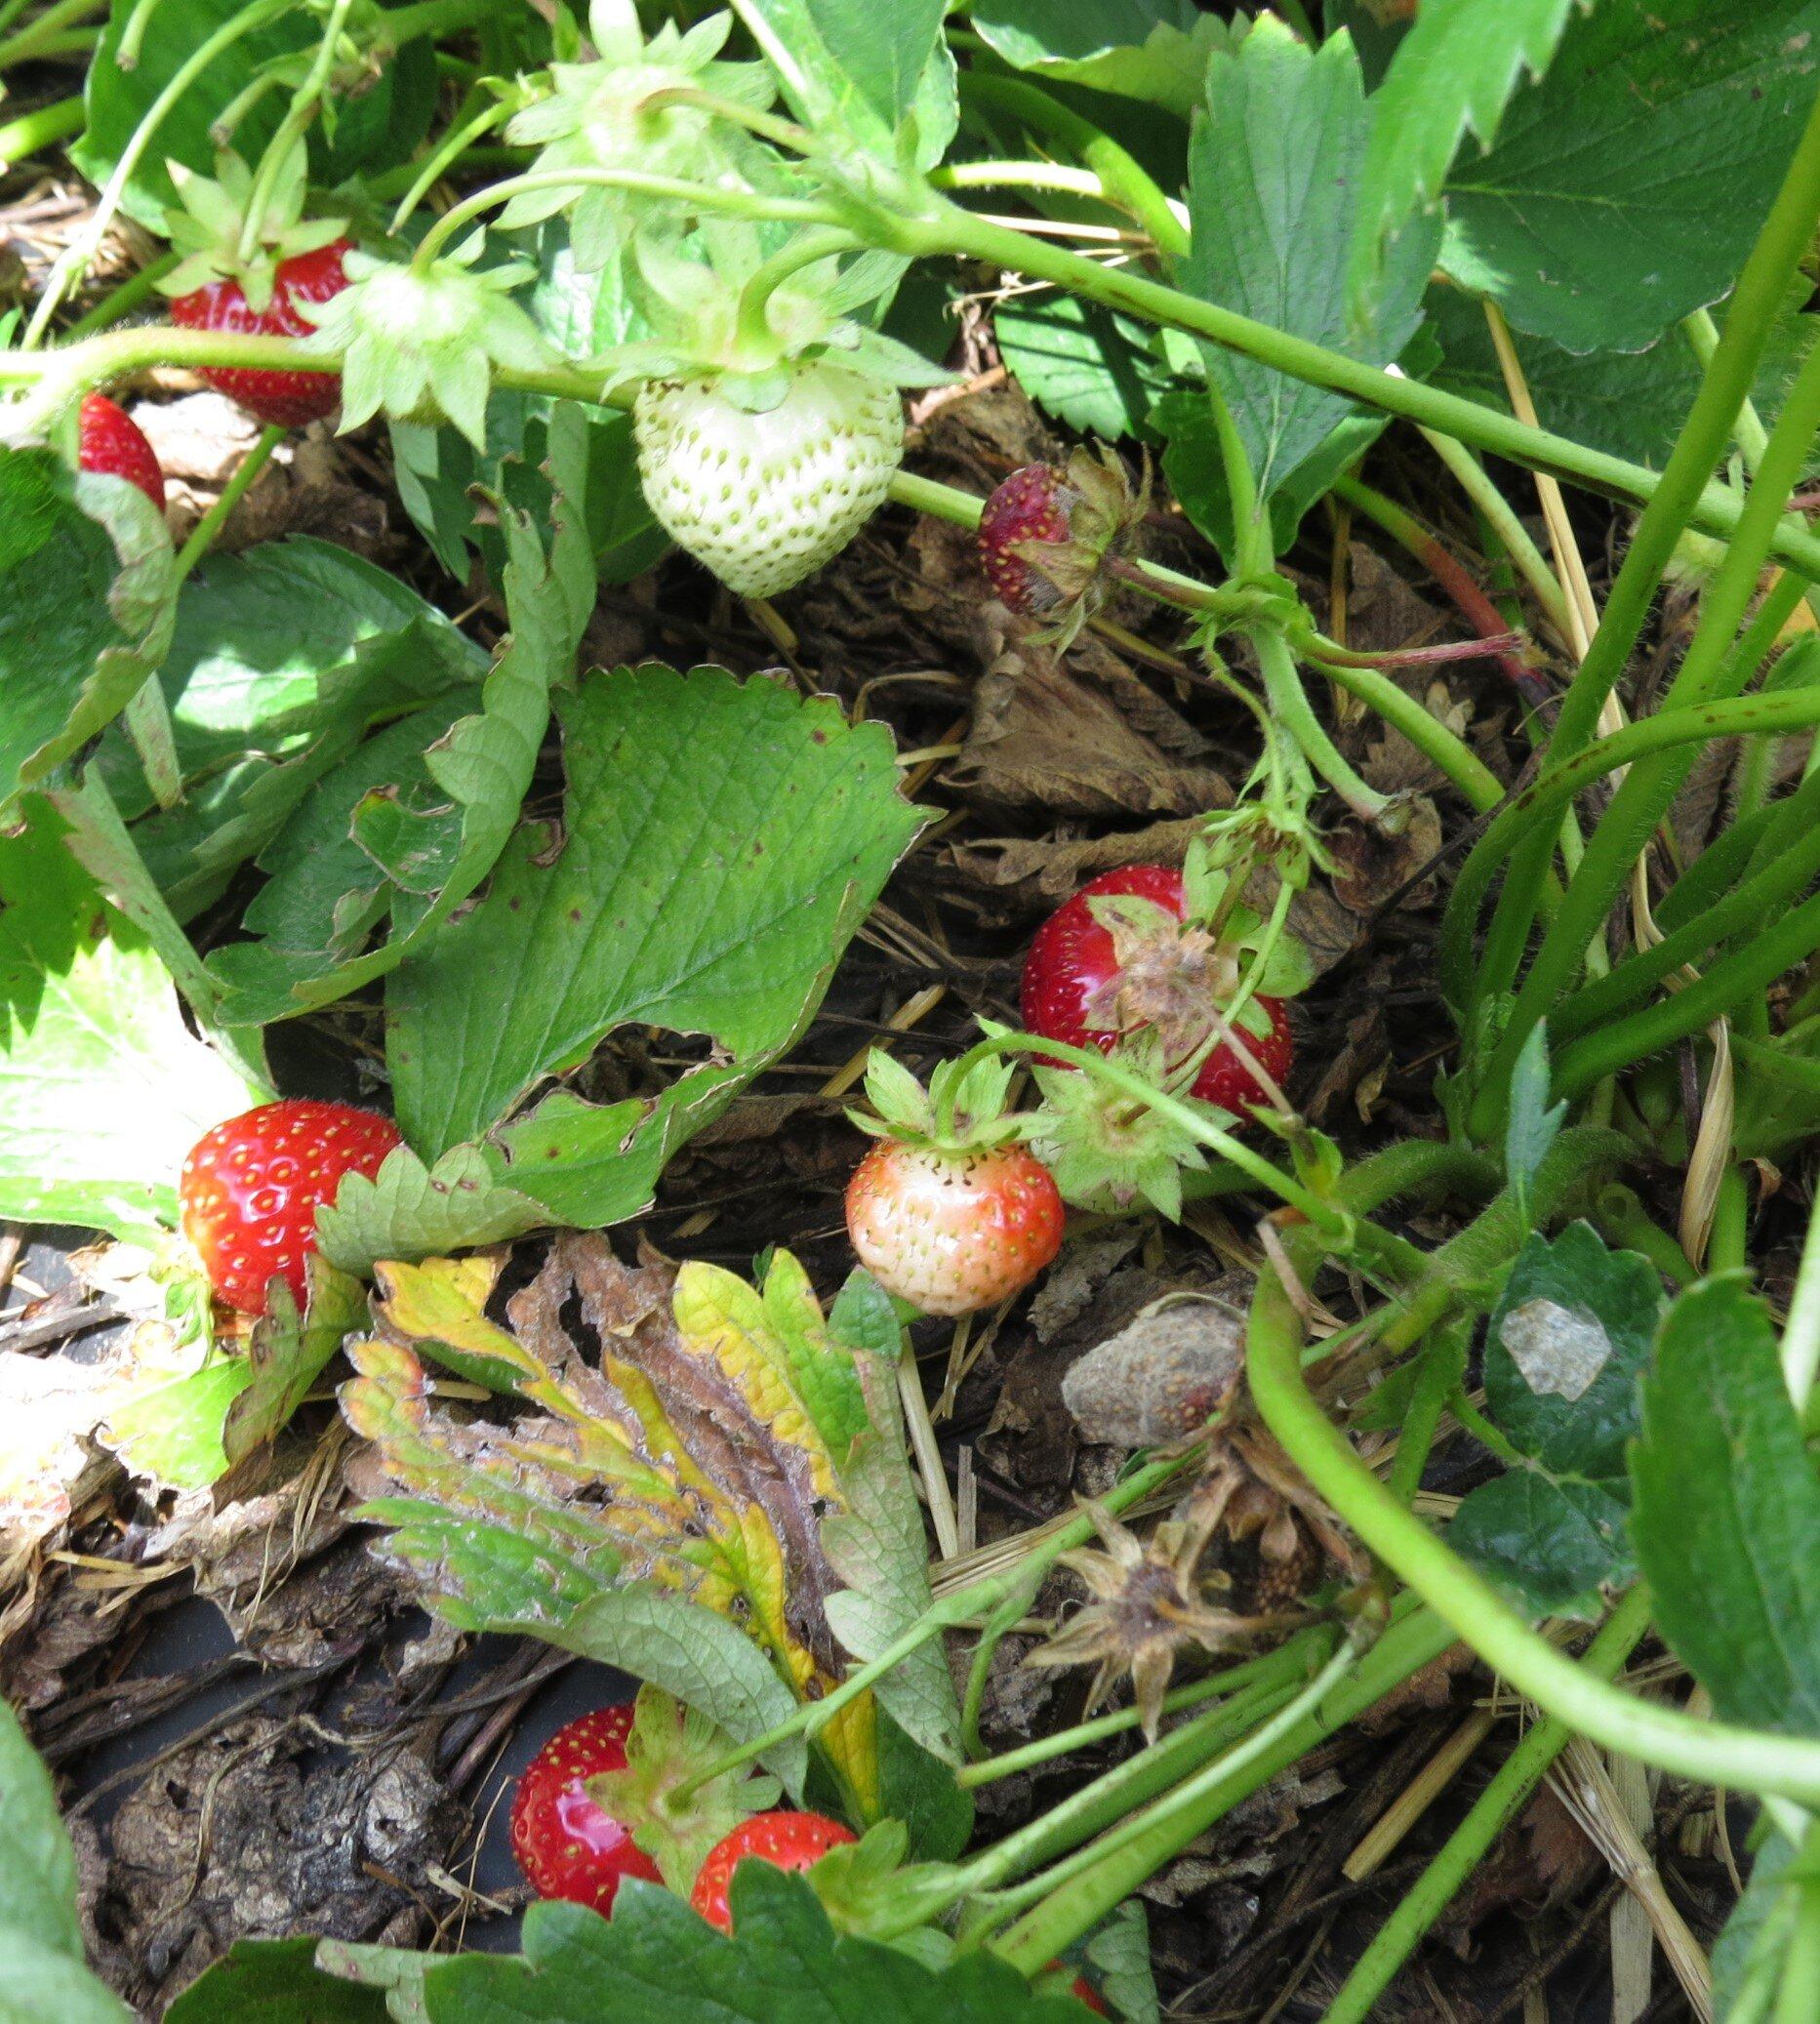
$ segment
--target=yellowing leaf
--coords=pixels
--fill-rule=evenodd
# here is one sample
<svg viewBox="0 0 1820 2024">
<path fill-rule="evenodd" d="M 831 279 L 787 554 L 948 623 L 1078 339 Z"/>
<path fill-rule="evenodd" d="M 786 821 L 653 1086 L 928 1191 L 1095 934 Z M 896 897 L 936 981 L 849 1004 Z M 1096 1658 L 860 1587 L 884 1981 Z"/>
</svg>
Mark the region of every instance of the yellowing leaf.
<svg viewBox="0 0 1820 2024">
<path fill-rule="evenodd" d="M 853 1457 L 899 1438 L 874 1427 L 852 1350 L 831 1335 L 801 1267 L 780 1255 L 760 1290 L 708 1264 L 624 1266 L 599 1235 L 560 1236 L 532 1281 L 498 1304 L 504 1254 L 382 1267 L 377 1339 L 351 1350 L 358 1376 L 342 1393 L 345 1418 L 376 1446 L 379 1467 L 395 1491 L 367 1510 L 392 1528 L 384 1551 L 425 1571 L 445 1611 L 465 1625 L 512 1622 L 562 1642 L 581 1604 L 635 1582 L 736 1623 L 798 1700 L 819 1700 L 843 1675 L 847 1659 L 828 1620 L 827 1599 L 842 1586 L 823 1544 L 823 1519 L 848 1513 L 842 1472 Z M 829 1762 L 864 1818 L 882 1806 L 877 1711 L 869 1695 L 840 1713 L 820 1737 Z M 481 1380 L 524 1408 L 510 1423 L 461 1417 L 434 1402 L 423 1359 Z M 919 1531 L 907 1548 L 922 1559 Z"/>
</svg>

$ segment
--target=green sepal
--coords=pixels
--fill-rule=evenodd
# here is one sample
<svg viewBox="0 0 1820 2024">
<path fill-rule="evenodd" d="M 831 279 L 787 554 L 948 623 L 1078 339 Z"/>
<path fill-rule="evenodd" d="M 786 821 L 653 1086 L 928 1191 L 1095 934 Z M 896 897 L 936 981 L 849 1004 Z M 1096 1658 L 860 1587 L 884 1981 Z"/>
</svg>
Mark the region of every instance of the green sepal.
<svg viewBox="0 0 1820 2024">
<path fill-rule="evenodd" d="M 382 410 L 390 420 L 427 425 L 452 425 L 482 453 L 486 443 L 486 410 L 495 367 L 536 372 L 556 362 L 554 353 L 528 314 L 508 297 L 532 272 L 523 263 L 477 268 L 483 236 L 476 232 L 462 246 L 422 267 L 356 253 L 346 256 L 349 285 L 324 304 L 297 305 L 316 329 L 307 347 L 343 355 L 342 433 L 354 428 Z"/>
<path fill-rule="evenodd" d="M 270 303 L 280 263 L 328 245 L 346 231 L 346 218 L 303 219 L 307 190 L 307 156 L 301 135 L 287 149 L 263 200 L 252 255 L 242 260 L 239 247 L 254 190 L 254 172 L 239 154 L 224 149 L 217 158 L 217 176 L 211 180 L 173 158 L 166 165 L 181 203 L 166 212 L 167 235 L 180 263 L 156 284 L 164 294 L 177 299 L 223 278 L 237 281 L 251 308 L 262 312 Z"/>
<path fill-rule="evenodd" d="M 589 1797 L 628 1829 L 636 1845 L 655 1862 L 667 1887 L 686 1896 L 707 1854 L 748 1817 L 775 1805 L 783 1791 L 778 1779 L 745 1765 L 706 1780 L 679 1804 L 674 1797 L 679 1788 L 708 1769 L 731 1748 L 730 1740 L 709 1718 L 649 1682 L 638 1688 L 623 1769 L 601 1773 L 585 1782 Z"/>
</svg>

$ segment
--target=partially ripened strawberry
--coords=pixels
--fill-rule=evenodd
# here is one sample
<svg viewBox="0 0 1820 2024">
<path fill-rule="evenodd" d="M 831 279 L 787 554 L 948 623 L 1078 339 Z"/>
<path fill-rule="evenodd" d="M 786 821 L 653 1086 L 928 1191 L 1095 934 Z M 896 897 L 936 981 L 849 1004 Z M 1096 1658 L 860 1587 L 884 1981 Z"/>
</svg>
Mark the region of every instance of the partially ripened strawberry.
<svg viewBox="0 0 1820 2024">
<path fill-rule="evenodd" d="M 655 1882 L 661 1881 L 658 1866 L 636 1844 L 628 1828 L 589 1796 L 587 1779 L 626 1768 L 626 1744 L 634 1720 L 631 1703 L 602 1707 L 565 1725 L 542 1748 L 519 1780 L 510 1810 L 509 1837 L 513 1854 L 526 1879 L 542 1898 L 566 1900 L 609 1914 L 622 1880 L 628 1876 Z"/>
<path fill-rule="evenodd" d="M 860 1260 L 885 1289 L 928 1314 L 957 1316 L 994 1305 L 1023 1289 L 1054 1259 L 1061 1245 L 1066 1213 L 1053 1177 L 1035 1155 L 1019 1146 L 952 1152 L 884 1140 L 870 1150 L 853 1176 L 845 1197 L 850 1239 Z"/>
<path fill-rule="evenodd" d="M 171 302 L 172 318 L 183 327 L 243 334 L 308 338 L 315 328 L 301 312 L 301 306 L 324 304 L 347 285 L 343 261 L 352 243 L 340 237 L 328 245 L 274 263 L 270 299 L 262 310 L 251 305 L 240 282 L 223 276 Z M 338 374 L 306 371 L 203 367 L 201 376 L 263 423 L 299 427 L 332 413 L 340 397 L 341 382 Z"/>
<path fill-rule="evenodd" d="M 734 1873 L 742 1862 L 754 1858 L 786 1871 L 806 1872 L 833 1846 L 854 1842 L 857 1838 L 843 1824 L 817 1813 L 782 1810 L 753 1816 L 731 1831 L 709 1852 L 697 1875 L 690 1901 L 703 1918 L 724 1933 L 734 1929 L 728 1893 Z"/>
<path fill-rule="evenodd" d="M 1013 611 L 1044 620 L 1046 636 L 1065 647 L 1105 600 L 1109 587 L 1108 559 L 1129 552 L 1149 504 L 1149 468 L 1135 490 L 1115 454 L 1102 445 L 1098 453 L 1077 447 L 1065 466 L 1031 465 L 1011 472 L 987 499 L 977 534 L 982 564 L 996 596 Z"/>
<path fill-rule="evenodd" d="M 1027 1030 L 1042 1037 L 1111 1052 L 1120 1033 L 1152 1029 L 1161 1034 L 1170 1066 L 1186 1062 L 1206 1042 L 1240 983 L 1244 951 L 1187 918 L 1184 876 L 1174 869 L 1149 865 L 1122 868 L 1094 878 L 1043 923 L 1032 943 L 1022 980 L 1022 1011 Z M 1280 1085 L 1292 1063 L 1293 1041 L 1286 1006 L 1281 998 L 1257 994 L 1237 1024 L 1237 1037 L 1267 1077 Z M 1227 1038 L 1206 1054 L 1192 1088 L 1193 1096 L 1243 1116 L 1248 1106 L 1271 1100 L 1268 1092 Z M 1138 904 L 1123 908 L 1095 905 L 1122 900 Z"/>
<path fill-rule="evenodd" d="M 1015 470 L 988 496 L 979 525 L 978 542 L 983 565 L 995 595 L 1010 609 L 1026 616 L 1045 613 L 1060 601 L 1060 590 L 1018 552 L 1018 544 L 1060 545 L 1069 539 L 1069 516 L 1061 496 L 1066 477 L 1056 466 L 1032 465 Z"/>
<path fill-rule="evenodd" d="M 1062 1240 L 1066 1210 L 1047 1166 L 1018 1143 L 1033 1120 L 1005 1113 L 1013 1067 L 1002 1059 L 985 1058 L 964 1071 L 951 1061 L 937 1068 L 928 1090 L 889 1055 L 873 1050 L 865 1083 L 874 1115 L 849 1112 L 850 1120 L 879 1140 L 859 1164 L 845 1194 L 849 1236 L 862 1263 L 885 1290 L 930 1314 L 956 1316 L 991 1306 L 1018 1292 L 1054 1259 Z"/>
<path fill-rule="evenodd" d="M 179 1183 L 182 1232 L 199 1256 L 217 1297 L 245 1313 L 264 1314 L 270 1279 L 284 1278 L 301 1308 L 306 1295 L 305 1260 L 316 1244 L 314 1216 L 318 1205 L 333 1200 L 347 1172 L 373 1176 L 402 1138 L 393 1121 L 375 1113 L 339 1103 L 295 1098 L 259 1107 L 215 1126 L 191 1149 Z"/>
<path fill-rule="evenodd" d="M 90 392 L 82 398 L 79 414 L 79 466 L 82 470 L 124 478 L 139 488 L 161 511 L 165 504 L 164 478 L 154 451 L 142 430 L 116 403 L 101 394 Z"/>
</svg>

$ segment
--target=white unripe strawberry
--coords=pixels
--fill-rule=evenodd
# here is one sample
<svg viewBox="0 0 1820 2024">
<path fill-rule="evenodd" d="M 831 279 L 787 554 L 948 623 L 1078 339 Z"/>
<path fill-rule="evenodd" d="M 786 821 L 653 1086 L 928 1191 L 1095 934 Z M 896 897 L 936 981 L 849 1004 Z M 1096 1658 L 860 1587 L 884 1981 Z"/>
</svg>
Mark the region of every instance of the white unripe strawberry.
<svg viewBox="0 0 1820 2024">
<path fill-rule="evenodd" d="M 652 512 L 668 533 L 738 594 L 767 598 L 802 581 L 839 551 L 883 501 L 904 450 L 902 406 L 897 386 L 824 359 L 791 364 L 788 391 L 776 405 L 757 413 L 739 406 L 711 379 L 648 379 L 636 398 L 633 424 L 641 480 Z"/>
</svg>

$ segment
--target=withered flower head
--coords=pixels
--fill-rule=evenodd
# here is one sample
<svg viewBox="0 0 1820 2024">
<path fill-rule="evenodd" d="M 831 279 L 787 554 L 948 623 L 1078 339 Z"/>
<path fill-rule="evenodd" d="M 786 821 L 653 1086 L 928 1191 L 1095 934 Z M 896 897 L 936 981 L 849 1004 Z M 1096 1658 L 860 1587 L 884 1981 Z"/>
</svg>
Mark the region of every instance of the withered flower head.
<svg viewBox="0 0 1820 2024">
<path fill-rule="evenodd" d="M 1148 1544 L 1091 1500 L 1085 1506 L 1106 1550 L 1083 1549 L 1063 1555 L 1061 1560 L 1084 1581 L 1091 1598 L 1044 1646 L 1031 1654 L 1030 1663 L 1053 1666 L 1098 1663 L 1087 1700 L 1088 1713 L 1101 1704 L 1121 1675 L 1129 1673 L 1146 1738 L 1154 1740 L 1178 1652 L 1193 1645 L 1215 1651 L 1269 1626 L 1270 1619 L 1247 1617 L 1211 1605 L 1204 1598 L 1199 1562 L 1212 1532 L 1220 1522 L 1230 1491 L 1224 1484 L 1197 1487 L 1175 1516 L 1157 1526 Z"/>
</svg>

